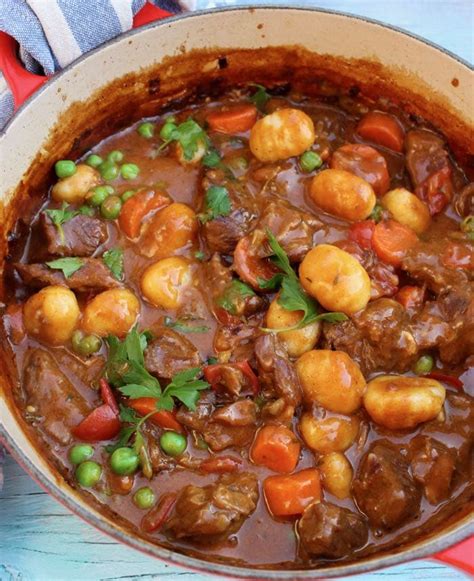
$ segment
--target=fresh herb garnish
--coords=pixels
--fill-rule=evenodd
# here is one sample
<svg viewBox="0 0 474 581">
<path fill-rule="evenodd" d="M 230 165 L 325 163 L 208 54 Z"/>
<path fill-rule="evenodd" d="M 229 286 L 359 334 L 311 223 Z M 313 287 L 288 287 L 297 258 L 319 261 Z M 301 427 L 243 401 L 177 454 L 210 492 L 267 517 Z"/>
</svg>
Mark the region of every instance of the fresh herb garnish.
<svg viewBox="0 0 474 581">
<path fill-rule="evenodd" d="M 461 223 L 460 228 L 466 235 L 469 240 L 474 240 L 474 215 L 470 215 L 463 219 Z"/>
<path fill-rule="evenodd" d="M 95 216 L 95 208 L 92 207 L 87 205 L 82 205 L 84 206 L 79 207 L 78 212 L 79 214 L 89 216 L 87 217 L 91 217 Z"/>
<path fill-rule="evenodd" d="M 123 279 L 124 261 L 123 250 L 119 248 L 112 248 L 104 253 L 102 256 L 102 259 L 104 263 L 110 270 L 115 278 L 120 281 Z"/>
<path fill-rule="evenodd" d="M 166 327 L 172 328 L 184 333 L 203 333 L 209 331 L 209 327 L 202 325 L 193 326 L 189 325 L 184 321 L 178 319 L 174 321 L 169 317 L 164 317 L 164 323 Z"/>
<path fill-rule="evenodd" d="M 118 388 L 122 394 L 132 399 L 147 397 L 156 399 L 156 410 L 172 410 L 174 405 L 172 398 L 177 398 L 193 410 L 201 389 L 208 389 L 209 384 L 195 377 L 201 372 L 200 368 L 190 369 L 174 375 L 169 385 L 162 391 L 159 381 L 147 371 L 144 365 L 144 352 L 149 338 L 146 333 L 139 333 L 135 326 L 122 342 L 116 336 L 110 336 L 106 339 L 109 346 L 109 355 L 106 368 L 106 374 L 109 381 Z"/>
<path fill-rule="evenodd" d="M 199 250 L 194 252 L 194 256 L 197 260 L 202 261 L 205 259 L 205 253 Z"/>
<path fill-rule="evenodd" d="M 64 243 L 65 239 L 64 231 L 62 225 L 66 222 L 70 220 L 79 214 L 79 210 L 68 210 L 68 204 L 64 201 L 60 209 L 48 209 L 43 212 L 48 215 L 60 234 L 61 242 Z"/>
<path fill-rule="evenodd" d="M 173 129 L 170 135 L 159 148 L 159 151 L 174 141 L 178 142 L 181 146 L 184 158 L 189 161 L 192 160 L 198 150 L 200 145 L 205 147 L 207 152 L 209 145 L 209 138 L 202 127 L 192 119 L 188 119 Z"/>
<path fill-rule="evenodd" d="M 84 260 L 80 258 L 76 257 L 66 257 L 47 262 L 46 263 L 47 266 L 52 269 L 61 270 L 66 278 L 68 278 L 71 276 L 83 266 Z"/>
<path fill-rule="evenodd" d="M 260 111 L 264 111 L 266 103 L 270 99 L 270 95 L 267 92 L 264 86 L 259 84 L 251 84 L 250 86 L 257 88 L 256 92 L 251 95 L 249 99 L 252 103 L 253 102 Z"/>
<path fill-rule="evenodd" d="M 283 273 L 275 275 L 270 281 L 265 281 L 264 286 L 260 284 L 261 288 L 276 288 L 280 283 L 281 287 L 280 294 L 277 300 L 278 304 L 287 310 L 292 311 L 303 311 L 303 317 L 297 324 L 291 327 L 280 329 L 262 329 L 267 332 L 279 332 L 298 329 L 306 326 L 318 320 L 324 320 L 328 322 L 340 322 L 348 319 L 344 313 L 337 312 L 325 313 L 320 314 L 317 302 L 304 291 L 295 272 L 291 266 L 290 262 L 287 255 L 271 231 L 267 230 L 266 232 L 270 246 L 274 254 L 271 258 L 272 261 Z"/>
<path fill-rule="evenodd" d="M 217 304 L 233 315 L 238 315 L 239 311 L 239 305 L 247 298 L 257 296 L 250 286 L 238 280 L 233 280 L 226 288 L 222 296 L 218 299 Z"/>
<path fill-rule="evenodd" d="M 220 216 L 226 216 L 230 214 L 231 210 L 231 203 L 227 188 L 220 186 L 212 186 L 206 191 L 205 202 L 205 212 L 199 214 L 198 217 L 200 221 L 204 224 L 209 221 L 213 220 Z"/>
<path fill-rule="evenodd" d="M 374 207 L 370 215 L 369 214 L 369 219 L 373 220 L 377 223 L 380 222 L 383 216 L 383 207 L 379 204 L 377 203 Z"/>
</svg>

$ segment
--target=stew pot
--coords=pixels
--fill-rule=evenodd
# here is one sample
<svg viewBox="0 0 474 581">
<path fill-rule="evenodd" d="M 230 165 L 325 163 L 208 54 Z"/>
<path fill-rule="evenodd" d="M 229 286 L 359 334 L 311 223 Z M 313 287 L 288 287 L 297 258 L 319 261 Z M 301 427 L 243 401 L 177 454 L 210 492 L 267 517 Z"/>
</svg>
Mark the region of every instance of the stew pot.
<svg viewBox="0 0 474 581">
<path fill-rule="evenodd" d="M 4 35 L 0 38 L 1 66 L 14 92 L 17 107 L 22 105 L 0 138 L 3 177 L 0 195 L 0 263 L 5 255 L 9 230 L 31 201 L 48 187 L 53 159 L 79 156 L 100 139 L 140 117 L 156 114 L 157 110 L 176 100 L 214 91 L 237 82 L 290 81 L 308 88 L 328 77 L 375 94 L 387 94 L 414 113 L 430 119 L 448 138 L 454 151 L 461 149 L 469 152 L 470 115 L 474 109 L 472 71 L 468 65 L 441 49 L 400 31 L 374 22 L 342 14 L 302 8 L 284 8 L 280 6 L 210 11 L 160 20 L 112 40 L 79 60 L 49 81 L 22 104 L 46 79 L 23 72 L 16 58 L 14 41 Z M 163 548 L 137 536 L 111 516 L 100 513 L 67 484 L 36 446 L 8 396 L 14 377 L 11 360 L 5 347 L 0 347 L 0 401 L 1 435 L 14 456 L 44 489 L 81 517 L 118 540 L 168 562 L 210 573 L 249 578 L 294 579 L 314 578 L 315 570 L 289 571 L 248 568 L 202 560 Z M 436 530 L 410 544 L 349 564 L 325 566 L 317 570 L 318 577 L 333 577 L 363 572 L 438 553 L 438 559 L 472 568 L 473 544 L 466 540 L 473 529 L 467 507 Z M 168 15 L 148 4 L 135 20 L 136 25 Z M 447 551 L 450 546 L 464 540 L 462 544 Z"/>
</svg>

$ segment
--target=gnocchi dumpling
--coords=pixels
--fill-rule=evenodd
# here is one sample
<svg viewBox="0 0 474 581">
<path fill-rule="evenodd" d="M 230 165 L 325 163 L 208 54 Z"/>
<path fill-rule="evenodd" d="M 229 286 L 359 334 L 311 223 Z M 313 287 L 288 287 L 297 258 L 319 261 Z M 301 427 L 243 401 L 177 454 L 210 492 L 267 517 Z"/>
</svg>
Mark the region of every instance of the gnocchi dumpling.
<svg viewBox="0 0 474 581">
<path fill-rule="evenodd" d="M 436 380 L 429 378 L 392 375 L 378 376 L 369 382 L 363 399 L 365 408 L 373 421 L 387 428 L 395 430 L 402 429 L 411 429 L 422 423 L 436 418 L 443 408 L 446 394 L 445 388 Z"/>
<path fill-rule="evenodd" d="M 302 416 L 299 423 L 299 430 L 307 446 L 316 452 L 323 454 L 327 454 L 335 452 L 342 452 L 351 447 L 358 435 L 360 422 L 358 418 L 354 416 L 349 417 L 345 416 L 332 416 L 321 418 L 316 418 L 309 412 L 305 412 Z"/>
<path fill-rule="evenodd" d="M 186 290 L 192 285 L 193 279 L 193 264 L 188 260 L 181 257 L 170 257 L 161 260 L 148 267 L 143 273 L 141 281 L 141 288 L 143 295 L 149 302 L 158 307 L 165 309 L 177 309 L 181 304 Z"/>
<path fill-rule="evenodd" d="M 249 144 L 252 154 L 259 160 L 263 162 L 273 162 L 300 155 L 311 147 L 315 139 L 315 133 L 313 121 L 306 113 L 297 109 L 289 108 L 284 108 L 267 115 L 256 122 L 251 131 Z"/>
<path fill-rule="evenodd" d="M 59 180 L 53 187 L 51 192 L 53 200 L 60 202 L 66 202 L 69 204 L 82 203 L 90 190 L 101 183 L 101 178 L 99 172 L 95 169 L 85 164 L 78 164 L 75 173 L 71 176 Z"/>
<path fill-rule="evenodd" d="M 125 336 L 135 323 L 139 315 L 140 309 L 140 304 L 138 299 L 133 292 L 127 289 L 112 289 L 103 292 L 94 297 L 86 306 L 83 314 L 82 325 L 83 330 L 89 334 L 95 334 L 101 337 L 109 335 Z"/>
</svg>

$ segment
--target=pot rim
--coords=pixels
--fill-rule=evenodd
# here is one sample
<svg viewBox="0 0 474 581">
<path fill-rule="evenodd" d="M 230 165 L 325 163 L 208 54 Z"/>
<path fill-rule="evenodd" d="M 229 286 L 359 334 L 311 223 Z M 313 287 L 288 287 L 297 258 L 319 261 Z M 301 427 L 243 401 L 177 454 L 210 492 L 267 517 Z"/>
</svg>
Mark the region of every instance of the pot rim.
<svg viewBox="0 0 474 581">
<path fill-rule="evenodd" d="M 120 542 L 153 557 L 174 565 L 213 575 L 252 579 L 314 579 L 322 575 L 326 578 L 361 573 L 402 563 L 411 560 L 429 556 L 469 537 L 474 531 L 474 523 L 470 523 L 468 517 L 453 523 L 447 528 L 433 535 L 393 554 L 381 555 L 374 555 L 353 563 L 310 569 L 256 569 L 251 566 L 241 567 L 192 557 L 153 543 L 95 516 L 88 505 L 82 505 L 68 489 L 46 478 L 9 434 L 4 424 L 0 421 L 0 442 L 4 443 L 15 459 L 45 491 L 85 521 Z M 399 34 L 407 36 L 442 53 L 473 72 L 474 67 L 464 59 L 431 41 L 393 25 L 383 23 L 377 20 L 330 9 L 316 8 L 300 5 L 285 5 L 273 4 L 263 6 L 251 5 L 215 8 L 192 13 L 181 14 L 153 22 L 127 32 L 110 40 L 82 56 L 50 78 L 34 93 L 24 101 L 0 133 L 0 137 L 6 137 L 9 129 L 19 115 L 39 97 L 43 91 L 58 81 L 75 66 L 104 49 L 147 30 L 169 25 L 177 21 L 209 15 L 229 12 L 266 11 L 304 11 L 314 13 L 322 13 L 339 16 L 389 29 Z"/>
</svg>

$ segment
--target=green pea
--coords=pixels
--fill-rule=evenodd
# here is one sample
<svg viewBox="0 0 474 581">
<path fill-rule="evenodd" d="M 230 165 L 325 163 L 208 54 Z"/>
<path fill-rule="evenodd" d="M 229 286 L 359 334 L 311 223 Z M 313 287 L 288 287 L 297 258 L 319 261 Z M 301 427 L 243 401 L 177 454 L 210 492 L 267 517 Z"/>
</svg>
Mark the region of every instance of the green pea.
<svg viewBox="0 0 474 581">
<path fill-rule="evenodd" d="M 95 335 L 88 335 L 81 340 L 80 346 L 82 355 L 90 355 L 100 350 L 102 343 L 101 339 Z"/>
<path fill-rule="evenodd" d="M 166 121 L 166 122 L 163 126 L 160 131 L 160 136 L 163 140 L 167 141 L 171 138 L 172 134 L 177 128 L 176 124 L 170 121 Z"/>
<path fill-rule="evenodd" d="M 97 186 L 90 190 L 86 196 L 86 200 L 89 205 L 97 207 L 101 205 L 107 198 L 110 194 L 114 193 L 114 189 L 110 186 L 106 185 L 104 186 Z"/>
<path fill-rule="evenodd" d="M 75 330 L 71 338 L 72 346 L 74 351 L 78 353 L 80 352 L 80 344 L 84 336 L 83 332 L 79 330 Z"/>
<path fill-rule="evenodd" d="M 167 454 L 174 457 L 182 454 L 185 450 L 187 446 L 187 441 L 185 436 L 176 432 L 172 431 L 165 431 L 160 438 L 160 445 L 163 451 Z"/>
<path fill-rule="evenodd" d="M 100 209 L 101 214 L 105 219 L 114 220 L 119 216 L 121 209 L 122 205 L 122 201 L 119 196 L 111 195 L 102 202 Z"/>
<path fill-rule="evenodd" d="M 219 155 L 216 151 L 211 151 L 203 157 L 202 162 L 204 166 L 212 168 L 217 166 L 221 163 L 221 159 Z"/>
<path fill-rule="evenodd" d="M 141 509 L 147 509 L 153 506 L 155 502 L 155 495 L 153 491 L 150 487 L 143 487 L 138 489 L 133 496 L 133 500 L 136 506 Z"/>
<path fill-rule="evenodd" d="M 66 178 L 71 176 L 76 173 L 77 169 L 75 162 L 71 160 L 61 160 L 55 163 L 55 171 L 58 178 Z"/>
<path fill-rule="evenodd" d="M 121 196 L 122 202 L 126 202 L 127 200 L 135 195 L 136 191 L 137 190 L 128 190 L 121 194 Z"/>
<path fill-rule="evenodd" d="M 85 444 L 77 444 L 72 447 L 69 452 L 69 459 L 71 463 L 77 465 L 82 463 L 88 460 L 92 457 L 94 453 L 94 449 L 91 445 Z"/>
<path fill-rule="evenodd" d="M 75 475 L 77 481 L 82 487 L 86 488 L 90 488 L 96 485 L 100 479 L 102 474 L 102 469 L 101 465 L 93 461 L 88 460 L 79 464 L 76 470 Z"/>
<path fill-rule="evenodd" d="M 376 204 L 373 209 L 370 215 L 369 214 L 369 219 L 374 220 L 377 224 L 382 218 L 383 212 L 383 208 L 380 204 Z"/>
<path fill-rule="evenodd" d="M 114 163 L 120 162 L 124 159 L 124 155 L 121 151 L 117 150 L 112 150 L 107 156 L 107 160 Z"/>
<path fill-rule="evenodd" d="M 321 166 L 323 162 L 320 156 L 315 152 L 311 151 L 307 151 L 301 155 L 299 160 L 300 166 L 303 171 L 308 173 L 313 171 Z"/>
<path fill-rule="evenodd" d="M 423 355 L 417 361 L 414 368 L 414 372 L 419 375 L 424 375 L 430 373 L 433 368 L 434 364 L 434 360 L 432 356 L 428 355 Z"/>
<path fill-rule="evenodd" d="M 86 158 L 85 163 L 91 167 L 96 168 L 102 164 L 103 160 L 99 155 L 95 154 L 91 154 Z"/>
<path fill-rule="evenodd" d="M 236 156 L 238 157 L 231 158 L 228 163 L 229 166 L 234 169 L 243 171 L 247 169 L 249 164 L 246 158 L 241 156 Z"/>
<path fill-rule="evenodd" d="M 114 179 L 118 177 L 119 173 L 119 167 L 113 161 L 105 160 L 98 168 L 98 169 L 103 179 L 109 181 Z"/>
<path fill-rule="evenodd" d="M 149 122 L 146 122 L 139 125 L 137 130 L 140 136 L 141 136 L 148 139 L 152 138 L 154 134 L 154 127 L 153 123 Z"/>
<path fill-rule="evenodd" d="M 121 166 L 120 171 L 122 177 L 127 180 L 134 179 L 139 175 L 140 171 L 139 167 L 135 164 L 131 163 L 126 163 Z"/>
<path fill-rule="evenodd" d="M 122 447 L 115 450 L 110 457 L 110 466 L 113 472 L 120 475 L 129 475 L 134 473 L 137 469 L 139 465 L 139 457 L 132 448 Z"/>
</svg>

